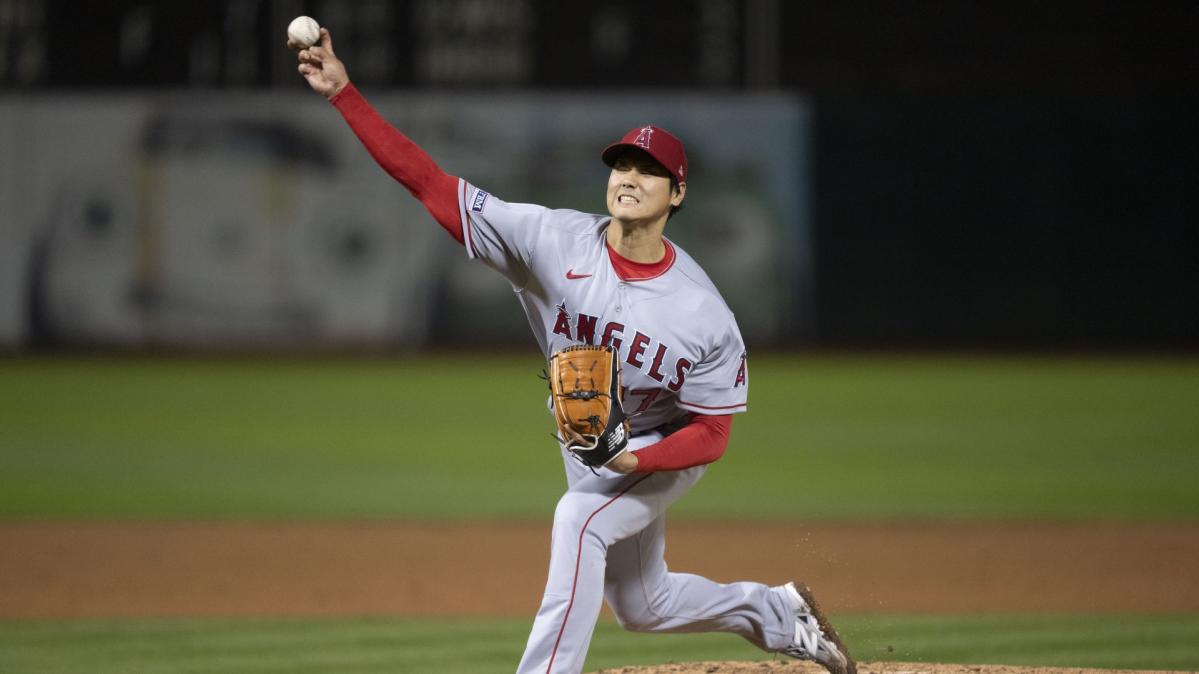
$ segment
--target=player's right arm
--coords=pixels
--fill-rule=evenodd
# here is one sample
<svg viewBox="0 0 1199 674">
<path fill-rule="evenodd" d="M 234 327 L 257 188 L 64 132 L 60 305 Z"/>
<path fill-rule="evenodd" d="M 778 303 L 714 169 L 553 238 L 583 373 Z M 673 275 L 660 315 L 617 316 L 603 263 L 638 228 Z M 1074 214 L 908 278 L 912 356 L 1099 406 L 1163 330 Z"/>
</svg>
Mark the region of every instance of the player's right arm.
<svg viewBox="0 0 1199 674">
<path fill-rule="evenodd" d="M 598 217 L 571 211 L 554 211 L 532 204 L 508 203 L 463 180 L 445 173 L 426 152 L 380 116 L 349 80 L 344 64 L 335 56 L 330 33 L 322 27 L 320 44 L 299 52 L 299 71 L 314 90 L 326 96 L 342 115 L 376 162 L 421 202 L 441 226 L 463 245 L 469 257 L 480 260 L 500 272 L 517 289 L 525 287 L 533 273 L 533 256 L 541 240 L 553 231 L 593 230 L 599 221 Z"/>
<path fill-rule="evenodd" d="M 345 66 L 334 54 L 330 32 L 322 27 L 320 44 L 299 51 L 299 71 L 313 90 L 325 96 L 337 109 L 377 163 L 408 190 L 459 243 L 465 243 L 459 207 L 459 179 L 444 172 L 425 151 L 380 116 L 350 81 Z"/>
<path fill-rule="evenodd" d="M 351 83 L 344 65 L 334 54 L 331 35 L 327 29 L 320 28 L 320 43 L 305 49 L 289 40 L 288 47 L 297 50 L 300 64 L 298 70 L 314 91 L 331 99 Z"/>
</svg>

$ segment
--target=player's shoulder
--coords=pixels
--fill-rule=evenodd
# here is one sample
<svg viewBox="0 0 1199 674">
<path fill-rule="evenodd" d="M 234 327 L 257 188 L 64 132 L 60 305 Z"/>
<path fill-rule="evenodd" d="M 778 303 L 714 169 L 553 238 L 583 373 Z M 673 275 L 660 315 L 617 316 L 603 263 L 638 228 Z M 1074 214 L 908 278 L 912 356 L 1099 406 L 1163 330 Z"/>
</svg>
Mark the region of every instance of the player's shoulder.
<svg viewBox="0 0 1199 674">
<path fill-rule="evenodd" d="M 707 317 L 701 326 L 716 333 L 738 332 L 734 314 L 712 280 L 698 262 L 683 249 L 672 241 L 676 257 L 672 270 L 675 274 L 677 281 L 675 289 L 669 300 L 684 312 Z"/>
<path fill-rule="evenodd" d="M 607 227 L 610 217 L 571 209 L 547 209 L 547 214 L 544 222 L 546 226 L 557 228 L 564 232 L 588 237 L 592 237 L 603 232 Z"/>
<path fill-rule="evenodd" d="M 728 307 L 719 291 L 709 276 L 694 258 L 675 242 L 670 242 L 676 258 L 671 270 L 679 277 L 680 290 L 707 304 L 714 304 L 728 311 Z"/>
<path fill-rule="evenodd" d="M 600 231 L 607 220 L 607 216 L 601 216 L 572 209 L 554 208 L 535 203 L 506 200 L 468 182 L 464 197 L 466 208 L 471 215 L 486 217 L 500 215 L 522 219 L 536 220 L 539 225 L 567 231 L 590 232 Z"/>
</svg>

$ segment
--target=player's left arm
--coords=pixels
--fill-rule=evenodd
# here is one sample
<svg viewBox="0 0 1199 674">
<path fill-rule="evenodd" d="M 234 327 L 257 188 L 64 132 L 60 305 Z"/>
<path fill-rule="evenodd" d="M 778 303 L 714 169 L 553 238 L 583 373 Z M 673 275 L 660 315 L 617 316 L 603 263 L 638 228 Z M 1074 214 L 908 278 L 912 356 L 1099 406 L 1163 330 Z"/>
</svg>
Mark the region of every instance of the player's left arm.
<svg viewBox="0 0 1199 674">
<path fill-rule="evenodd" d="M 658 442 L 638 450 L 626 452 L 615 459 L 607 467 L 622 473 L 679 470 L 711 463 L 721 458 L 727 446 L 732 423 L 732 415 L 714 415 L 694 414 L 686 426 Z"/>
</svg>

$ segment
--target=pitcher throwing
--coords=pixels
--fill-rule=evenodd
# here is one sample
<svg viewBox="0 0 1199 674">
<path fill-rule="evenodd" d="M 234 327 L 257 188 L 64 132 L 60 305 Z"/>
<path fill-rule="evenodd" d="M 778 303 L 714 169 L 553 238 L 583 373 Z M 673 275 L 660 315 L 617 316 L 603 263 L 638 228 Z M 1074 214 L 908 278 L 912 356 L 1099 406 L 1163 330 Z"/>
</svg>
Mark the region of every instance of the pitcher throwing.
<svg viewBox="0 0 1199 674">
<path fill-rule="evenodd" d="M 772 587 L 754 581 L 722 584 L 694 575 L 669 571 L 664 560 L 665 516 L 669 506 L 688 492 L 725 450 L 734 414 L 746 411 L 748 379 L 745 348 L 733 315 L 699 264 L 662 234 L 687 194 L 688 165 L 682 141 L 654 124 L 634 128 L 601 152 L 601 160 L 611 168 L 606 187 L 607 216 L 505 201 L 464 180 L 444 173 L 423 150 L 384 120 L 351 84 L 343 64 L 334 54 L 330 33 L 322 28 L 319 44 L 299 51 L 299 71 L 314 90 L 328 98 L 379 165 L 420 200 L 439 224 L 463 246 L 467 255 L 498 271 L 512 286 L 546 360 L 577 344 L 612 348 L 591 351 L 611 354 L 620 386 L 612 389 L 629 424 L 594 443 L 563 438 L 560 448 L 569 486 L 555 510 L 549 579 L 517 674 L 581 673 L 601 606 L 605 599 L 624 629 L 642 632 L 732 632 L 766 651 L 818 662 L 834 674 L 857 673 L 853 660 L 805 586 L 793 583 Z"/>
</svg>

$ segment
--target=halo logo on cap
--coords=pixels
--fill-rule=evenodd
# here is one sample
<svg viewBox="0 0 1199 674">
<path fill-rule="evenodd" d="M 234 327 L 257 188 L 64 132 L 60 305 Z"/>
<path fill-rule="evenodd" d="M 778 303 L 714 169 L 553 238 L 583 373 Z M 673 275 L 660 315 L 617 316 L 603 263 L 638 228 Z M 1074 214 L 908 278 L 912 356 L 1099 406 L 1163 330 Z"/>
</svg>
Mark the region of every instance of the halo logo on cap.
<svg viewBox="0 0 1199 674">
<path fill-rule="evenodd" d="M 634 147 L 647 153 L 680 182 L 685 182 L 687 174 L 687 160 L 682 141 L 664 129 L 650 124 L 627 132 L 621 140 L 606 147 L 601 154 L 602 162 L 611 167 L 623 148 Z"/>
<path fill-rule="evenodd" d="M 639 134 L 633 142 L 633 144 L 646 149 L 650 149 L 653 131 L 653 126 L 646 126 L 641 129 Z"/>
</svg>

